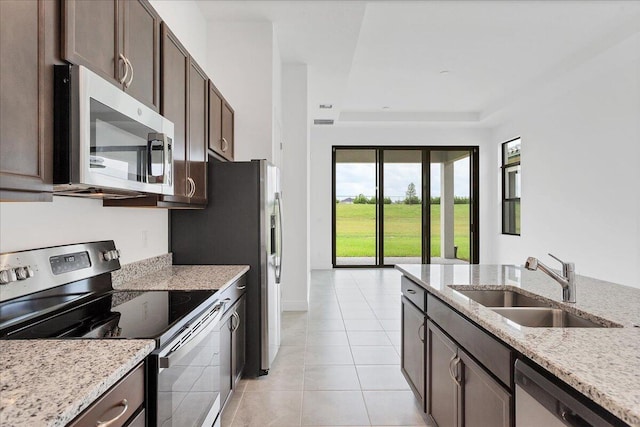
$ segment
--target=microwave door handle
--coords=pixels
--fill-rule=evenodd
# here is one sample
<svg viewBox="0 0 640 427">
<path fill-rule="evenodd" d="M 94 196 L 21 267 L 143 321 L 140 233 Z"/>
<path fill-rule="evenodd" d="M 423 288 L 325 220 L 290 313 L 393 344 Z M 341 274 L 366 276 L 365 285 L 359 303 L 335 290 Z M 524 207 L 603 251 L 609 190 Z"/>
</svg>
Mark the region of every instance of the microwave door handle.
<svg viewBox="0 0 640 427">
<path fill-rule="evenodd" d="M 171 179 L 173 159 L 172 152 L 172 139 L 164 134 L 164 163 L 163 184 L 171 186 L 172 177 Z"/>
<path fill-rule="evenodd" d="M 162 166 L 162 174 L 159 176 L 164 176 L 165 172 L 164 145 L 166 141 L 165 135 L 160 133 L 152 133 L 148 135 L 147 148 L 147 182 L 151 182 L 155 183 L 155 176 L 153 173 L 153 147 L 155 142 L 159 141 L 163 141 L 163 160 L 161 164 Z"/>
</svg>

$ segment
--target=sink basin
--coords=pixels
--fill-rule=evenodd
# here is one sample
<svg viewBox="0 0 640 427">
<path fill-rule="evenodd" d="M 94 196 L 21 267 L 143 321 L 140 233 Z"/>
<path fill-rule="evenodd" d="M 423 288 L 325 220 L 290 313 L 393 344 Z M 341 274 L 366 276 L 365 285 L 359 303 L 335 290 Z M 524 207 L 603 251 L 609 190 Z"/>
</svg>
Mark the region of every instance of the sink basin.
<svg viewBox="0 0 640 427">
<path fill-rule="evenodd" d="M 506 290 L 468 290 L 454 289 L 458 292 L 486 307 L 549 307 L 552 305 L 546 302 L 525 295 L 517 292 Z"/>
<path fill-rule="evenodd" d="M 504 317 L 522 326 L 531 327 L 581 328 L 608 327 L 608 326 L 597 323 L 587 319 L 567 312 L 561 309 L 546 307 L 522 307 L 518 308 L 493 308 L 492 310 Z"/>
</svg>

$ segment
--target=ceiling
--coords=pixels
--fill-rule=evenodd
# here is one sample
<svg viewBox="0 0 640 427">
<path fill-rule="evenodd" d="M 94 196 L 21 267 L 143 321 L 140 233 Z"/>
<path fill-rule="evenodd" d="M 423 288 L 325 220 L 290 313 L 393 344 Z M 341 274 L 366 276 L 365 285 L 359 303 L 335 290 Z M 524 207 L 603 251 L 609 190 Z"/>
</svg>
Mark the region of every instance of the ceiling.
<svg viewBox="0 0 640 427">
<path fill-rule="evenodd" d="M 339 123 L 362 122 L 447 122 L 477 124 L 511 104 L 515 95 L 524 97 L 526 93 L 540 90 L 566 71 L 579 66 L 608 48 L 640 33 L 640 1 L 309 1 L 200 1 L 199 5 L 209 21 L 269 21 L 273 23 L 283 62 L 301 62 L 309 65 L 310 105 L 312 118 L 333 118 Z M 333 109 L 318 109 L 319 104 L 333 104 Z"/>
</svg>

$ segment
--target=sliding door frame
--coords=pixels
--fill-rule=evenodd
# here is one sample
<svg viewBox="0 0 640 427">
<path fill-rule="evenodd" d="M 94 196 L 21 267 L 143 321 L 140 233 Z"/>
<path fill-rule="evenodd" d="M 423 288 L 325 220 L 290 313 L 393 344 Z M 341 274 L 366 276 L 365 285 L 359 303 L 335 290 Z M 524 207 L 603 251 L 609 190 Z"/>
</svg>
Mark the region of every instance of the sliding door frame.
<svg viewBox="0 0 640 427">
<path fill-rule="evenodd" d="M 430 264 L 431 256 L 430 238 L 431 234 L 431 178 L 431 151 L 468 151 L 470 156 L 470 163 L 471 171 L 469 180 L 470 196 L 470 264 L 479 264 L 480 260 L 479 253 L 480 242 L 479 225 L 479 146 L 367 146 L 363 145 L 349 146 L 337 145 L 332 147 L 332 262 L 333 268 L 393 268 L 391 264 L 384 264 L 384 152 L 394 150 L 405 150 L 420 151 L 422 155 L 422 180 L 421 184 L 422 206 L 422 252 L 421 256 L 423 264 Z M 337 265 L 336 229 L 336 150 L 375 150 L 376 154 L 376 242 L 375 265 Z"/>
</svg>

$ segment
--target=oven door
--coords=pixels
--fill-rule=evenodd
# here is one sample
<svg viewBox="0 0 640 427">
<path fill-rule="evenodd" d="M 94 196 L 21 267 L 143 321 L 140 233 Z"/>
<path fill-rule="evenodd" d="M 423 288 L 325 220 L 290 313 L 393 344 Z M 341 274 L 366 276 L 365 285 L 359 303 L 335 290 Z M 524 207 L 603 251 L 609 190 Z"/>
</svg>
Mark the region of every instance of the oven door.
<svg viewBox="0 0 640 427">
<path fill-rule="evenodd" d="M 150 394 L 150 426 L 175 427 L 211 427 L 216 423 L 220 408 L 220 320 L 222 315 L 223 305 L 215 302 L 185 328 L 177 337 L 162 348 L 153 353 L 150 358 L 149 388 Z"/>
</svg>

